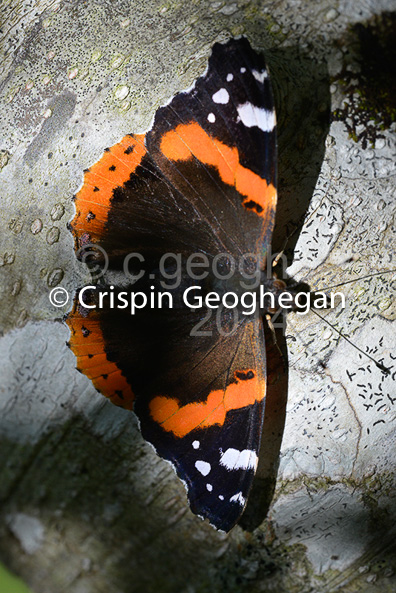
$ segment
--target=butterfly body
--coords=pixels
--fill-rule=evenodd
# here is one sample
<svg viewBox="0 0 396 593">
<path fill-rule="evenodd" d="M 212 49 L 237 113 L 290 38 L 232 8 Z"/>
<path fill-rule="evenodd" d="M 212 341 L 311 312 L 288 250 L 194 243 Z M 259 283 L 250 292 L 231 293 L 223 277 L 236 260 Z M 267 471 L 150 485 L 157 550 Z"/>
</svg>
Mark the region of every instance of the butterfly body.
<svg viewBox="0 0 396 593">
<path fill-rule="evenodd" d="M 126 279 L 122 286 L 111 287 L 102 279 L 100 287 L 126 300 L 122 293 L 138 295 L 140 300 L 132 315 L 129 308 L 98 307 L 98 290 L 92 290 L 83 304 L 78 300 L 67 321 L 71 331 L 70 345 L 77 358 L 78 368 L 92 380 L 96 388 L 118 405 L 134 410 L 140 421 L 142 433 L 163 458 L 171 462 L 186 485 L 192 511 L 208 520 L 217 528 L 227 531 L 235 525 L 244 510 L 258 461 L 266 388 L 266 365 L 262 315 L 269 306 L 267 301 L 248 315 L 241 305 L 243 295 L 250 292 L 255 298 L 263 287 L 278 298 L 286 287 L 274 278 L 267 260 L 275 215 L 276 197 L 276 119 L 268 71 L 262 57 L 254 52 L 245 38 L 214 45 L 207 71 L 188 92 L 179 93 L 165 106 L 157 110 L 152 128 L 146 134 L 130 135 L 106 151 L 102 159 L 85 172 L 84 185 L 76 197 L 76 215 L 71 223 L 77 250 L 90 249 L 94 262 L 96 245 L 107 255 L 110 270 L 123 271 Z M 151 297 L 163 291 L 165 304 Z M 202 297 L 191 306 L 190 296 Z M 228 305 L 234 294 L 239 304 Z"/>
</svg>

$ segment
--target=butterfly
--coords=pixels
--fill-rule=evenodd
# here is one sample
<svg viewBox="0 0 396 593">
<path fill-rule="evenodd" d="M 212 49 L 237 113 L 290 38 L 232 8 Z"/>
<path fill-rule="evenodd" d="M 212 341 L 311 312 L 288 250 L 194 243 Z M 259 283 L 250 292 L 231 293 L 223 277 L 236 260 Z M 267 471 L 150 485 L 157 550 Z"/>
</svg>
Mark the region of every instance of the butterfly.
<svg viewBox="0 0 396 593">
<path fill-rule="evenodd" d="M 81 293 L 66 321 L 72 333 L 69 344 L 77 359 L 77 368 L 93 381 L 94 386 L 115 404 L 136 412 L 143 437 L 171 464 L 186 487 L 192 511 L 226 533 L 238 522 L 245 508 L 257 466 L 267 387 L 266 360 L 262 311 L 269 308 L 266 300 L 254 313 L 241 307 L 243 290 L 251 293 L 263 284 L 277 296 L 285 287 L 273 278 L 267 261 L 275 219 L 277 150 L 275 110 L 269 75 L 264 59 L 253 50 L 245 37 L 214 44 L 206 72 L 188 91 L 177 94 L 169 103 L 157 110 L 152 127 L 144 134 L 131 134 L 104 152 L 103 157 L 85 172 L 83 186 L 75 197 L 76 214 L 70 224 L 78 255 L 87 249 L 94 264 L 106 258 L 110 276 Z M 239 300 L 231 307 L 226 303 L 232 292 Z M 135 307 L 123 306 L 133 292 Z M 166 296 L 158 300 L 164 285 Z"/>
</svg>

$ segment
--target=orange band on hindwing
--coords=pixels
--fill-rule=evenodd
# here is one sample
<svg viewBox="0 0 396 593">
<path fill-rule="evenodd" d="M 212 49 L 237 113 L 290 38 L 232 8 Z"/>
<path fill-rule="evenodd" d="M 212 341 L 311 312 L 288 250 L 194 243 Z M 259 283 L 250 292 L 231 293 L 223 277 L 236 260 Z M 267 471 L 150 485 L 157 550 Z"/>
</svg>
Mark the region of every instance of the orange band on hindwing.
<svg viewBox="0 0 396 593">
<path fill-rule="evenodd" d="M 244 196 L 243 204 L 246 208 L 254 210 L 257 214 L 265 216 L 267 211 L 275 207 L 277 195 L 275 186 L 271 184 L 249 169 L 244 167 L 240 164 L 239 153 L 237 147 L 231 147 L 212 137 L 196 122 L 185 124 L 179 124 L 175 130 L 168 131 L 162 138 L 160 148 L 164 155 L 172 161 L 186 161 L 194 156 L 203 163 L 216 168 L 222 181 L 229 185 L 233 185 L 238 192 Z"/>
<path fill-rule="evenodd" d="M 80 237 L 89 235 L 88 241 L 97 242 L 102 238 L 112 200 L 114 190 L 124 184 L 136 170 L 146 153 L 144 141 L 145 134 L 125 136 L 119 143 L 106 150 L 101 159 L 91 167 L 85 171 L 83 188 L 76 194 L 75 200 L 76 206 L 76 215 L 70 224 L 78 249 Z"/>
<path fill-rule="evenodd" d="M 105 351 L 105 342 L 98 318 L 98 314 L 94 311 L 90 311 L 88 315 L 83 315 L 80 311 L 77 305 L 65 320 L 71 331 L 71 337 L 68 344 L 77 358 L 77 369 L 91 379 L 95 387 L 114 404 L 127 409 L 133 409 L 134 395 L 125 377 L 115 363 L 109 360 Z"/>
<path fill-rule="evenodd" d="M 161 396 L 155 397 L 150 403 L 150 414 L 154 421 L 161 425 L 164 430 L 171 432 L 177 437 L 182 438 L 196 428 L 206 428 L 210 426 L 224 424 L 227 412 L 243 408 L 263 400 L 265 396 L 266 386 L 265 381 L 259 379 L 253 371 L 235 372 L 236 381 L 229 384 L 225 390 L 218 390 L 210 392 L 206 401 L 179 406 L 177 399 Z M 253 377 L 246 378 L 247 373 Z"/>
</svg>

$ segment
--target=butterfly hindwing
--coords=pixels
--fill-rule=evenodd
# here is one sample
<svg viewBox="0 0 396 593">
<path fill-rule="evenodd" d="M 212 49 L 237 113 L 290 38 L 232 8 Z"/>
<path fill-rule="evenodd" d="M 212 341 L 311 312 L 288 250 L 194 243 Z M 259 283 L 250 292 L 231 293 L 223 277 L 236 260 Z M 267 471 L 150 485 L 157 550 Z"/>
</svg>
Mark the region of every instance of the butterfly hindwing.
<svg viewBox="0 0 396 593">
<path fill-rule="evenodd" d="M 206 352 L 197 368 L 196 389 L 201 389 L 199 399 L 182 404 L 180 397 L 172 397 L 170 393 L 149 399 L 139 398 L 134 408 L 140 419 L 143 436 L 154 445 L 158 453 L 173 464 L 179 476 L 187 487 L 189 501 L 193 512 L 209 520 L 212 525 L 224 531 L 229 531 L 238 520 L 244 508 L 256 469 L 264 409 L 266 387 L 264 370 L 265 364 L 262 342 L 261 321 L 242 323 L 231 337 L 220 339 L 211 353 Z M 217 377 L 210 359 L 216 360 L 224 356 L 223 368 L 219 367 Z M 186 376 L 183 382 L 190 386 L 190 380 Z"/>
<path fill-rule="evenodd" d="M 194 285 L 200 294 L 226 290 L 223 280 L 210 267 L 219 256 L 235 260 L 237 265 L 246 254 L 254 254 L 262 270 L 274 223 L 276 196 L 276 124 L 268 72 L 262 59 L 251 48 L 245 38 L 214 46 L 207 71 L 188 92 L 178 94 L 170 103 L 157 111 L 152 129 L 144 135 L 131 135 L 106 152 L 103 158 L 86 173 L 84 184 L 76 199 L 77 214 L 71 224 L 78 248 L 92 240 L 108 253 L 110 269 L 119 269 L 130 252 L 143 255 L 145 276 L 136 283 L 127 283 L 114 289 L 115 301 L 121 292 L 139 291 L 148 297 L 161 291 L 161 256 L 167 253 L 180 254 L 182 266 L 177 285 L 169 290 L 173 304 L 162 307 L 156 303 L 134 311 L 108 307 L 87 311 L 77 305 L 67 321 L 72 331 L 71 347 L 78 358 L 78 366 L 112 402 L 129 407 L 135 396 L 134 409 L 140 420 L 142 433 L 162 457 L 171 462 L 186 485 L 192 510 L 226 532 L 237 522 L 244 508 L 256 468 L 263 417 L 266 385 L 264 340 L 261 320 L 258 315 L 246 315 L 240 308 L 213 310 L 203 305 L 191 310 L 183 301 L 183 292 Z M 193 252 L 207 256 L 211 273 L 204 279 L 191 279 L 183 265 Z M 118 389 L 115 381 L 107 388 L 108 372 L 101 372 L 101 365 L 115 376 L 123 389 Z M 88 325 L 95 340 L 91 344 L 86 340 Z M 91 296 L 91 303 L 97 303 L 99 288 Z M 230 286 L 240 291 L 234 278 Z M 111 290 L 104 283 L 101 289 Z"/>
<path fill-rule="evenodd" d="M 115 404 L 129 408 L 133 397 L 121 384 L 132 385 L 137 395 L 134 409 L 139 418 L 143 435 L 156 449 L 161 456 L 171 462 L 186 485 L 191 506 L 194 512 L 207 519 L 218 528 L 227 531 L 234 525 L 243 511 L 254 475 L 259 447 L 266 391 L 265 362 L 261 318 L 251 320 L 240 314 L 237 325 L 225 310 L 221 316 L 212 316 L 205 325 L 205 336 L 191 336 L 191 329 L 207 317 L 207 309 L 189 310 L 142 309 L 132 316 L 128 311 L 106 308 L 99 313 L 100 327 L 97 327 L 98 315 L 96 310 L 86 311 L 81 306 L 68 318 L 72 332 L 71 345 L 78 359 L 78 365 Z M 99 330 L 104 344 L 102 353 L 96 347 Z M 102 368 L 97 369 L 95 362 L 96 356 L 105 357 Z M 114 389 L 114 380 L 120 381 L 118 388 Z M 120 335 L 128 335 L 128 340 L 120 339 Z M 88 305 L 95 301 L 94 294 Z"/>
</svg>

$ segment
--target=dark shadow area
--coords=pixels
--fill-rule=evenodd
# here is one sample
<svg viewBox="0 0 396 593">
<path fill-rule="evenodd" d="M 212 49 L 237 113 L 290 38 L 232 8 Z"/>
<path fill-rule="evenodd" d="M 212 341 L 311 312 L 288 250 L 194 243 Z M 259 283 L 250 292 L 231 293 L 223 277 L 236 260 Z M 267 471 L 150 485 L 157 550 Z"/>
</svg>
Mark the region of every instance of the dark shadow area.
<svg viewBox="0 0 396 593">
<path fill-rule="evenodd" d="M 278 203 L 271 252 L 276 253 L 284 249 L 289 265 L 293 259 L 294 249 L 312 196 L 317 183 L 325 152 L 325 140 L 330 126 L 330 102 L 329 81 L 326 63 L 318 63 L 295 47 L 282 50 L 272 50 L 265 53 L 270 68 L 275 98 L 278 126 Z M 264 423 L 258 468 L 246 509 L 240 523 L 245 530 L 252 531 L 265 519 L 274 493 L 286 413 L 288 382 L 288 363 L 285 333 L 282 328 L 276 330 L 276 345 L 273 340 L 273 335 L 265 323 L 265 333 L 267 368 L 267 391 Z"/>
<path fill-rule="evenodd" d="M 81 418 L 75 416 L 67 423 L 51 431 L 33 446 L 7 441 L 1 443 L 1 468 L 5 472 L 12 470 L 15 477 L 13 483 L 2 481 L 0 496 L 2 525 L 7 524 L 13 512 L 39 518 L 45 527 L 44 544 L 32 554 L 21 553 L 20 543 L 5 526 L 0 531 L 0 556 L 8 567 L 21 576 L 34 590 L 43 593 L 73 590 L 101 591 L 118 590 L 124 593 L 172 593 L 190 590 L 235 593 L 248 593 L 257 582 L 261 588 L 268 579 L 270 590 L 288 591 L 288 572 L 285 568 L 285 556 L 292 564 L 297 561 L 298 548 L 285 550 L 282 545 L 274 548 L 265 544 L 262 533 L 257 532 L 247 539 L 230 537 L 226 546 L 224 537 L 189 512 L 183 488 L 172 488 L 171 481 L 177 478 L 162 461 L 154 471 L 155 462 L 142 452 L 141 439 L 136 430 L 110 438 L 93 432 L 91 426 Z M 356 507 L 339 507 L 344 519 L 353 522 L 370 519 L 368 530 L 368 550 L 364 558 L 366 564 L 380 562 L 387 566 L 394 566 L 395 540 L 388 527 L 395 522 L 391 512 L 378 509 L 369 495 L 365 514 L 356 516 Z M 281 426 L 277 406 L 271 397 L 266 418 L 269 422 L 273 413 L 278 424 L 266 429 L 274 444 L 279 436 L 276 432 Z M 334 576 L 334 586 L 360 577 L 361 558 L 348 571 Z M 261 513 L 261 506 L 270 503 L 262 495 L 255 507 L 250 503 L 246 513 Z M 269 479 L 261 478 L 259 468 L 257 492 L 271 491 Z M 282 377 L 270 371 L 270 394 L 282 381 Z M 251 563 L 259 563 L 254 582 L 248 569 Z M 59 586 L 71 577 L 70 566 L 75 566 L 75 577 L 64 587 Z M 290 525 L 290 531 L 301 528 L 300 517 L 295 516 L 296 526 Z M 312 518 L 314 522 L 321 508 L 312 508 Z M 144 472 L 143 464 L 151 462 L 150 472 Z M 151 475 L 153 482 L 150 488 L 144 473 Z M 79 567 L 78 558 L 83 559 L 85 568 Z M 277 404 L 282 408 L 284 402 L 281 396 Z"/>
<path fill-rule="evenodd" d="M 13 471 L 14 480 L 0 483 L 0 556 L 8 567 L 23 578 L 33 591 L 48 593 L 81 589 L 92 591 L 116 590 L 125 593 L 173 593 L 197 588 L 204 591 L 250 592 L 251 580 L 243 577 L 245 569 L 242 561 L 250 554 L 246 543 L 235 545 L 231 536 L 224 556 L 225 537 L 190 512 L 184 489 L 170 467 L 152 453 L 145 451 L 136 426 L 116 436 L 99 435 L 86 420 L 76 415 L 62 426 L 56 427 L 32 446 L 5 440 L 1 442 L 0 466 L 4 472 Z M 37 517 L 45 529 L 43 541 L 32 554 L 26 554 L 10 526 L 14 513 L 23 513 L 30 517 Z M 272 573 L 280 571 L 281 555 L 276 550 L 273 556 L 261 562 L 262 568 L 269 567 Z M 79 567 L 79 559 L 85 559 L 85 568 Z M 230 574 L 230 565 L 235 567 L 235 575 Z"/>
<path fill-rule="evenodd" d="M 319 176 L 325 152 L 325 141 L 330 127 L 330 103 L 329 78 L 326 62 L 317 62 L 296 47 L 282 50 L 278 49 L 267 52 L 267 60 L 270 66 L 277 114 L 278 130 L 278 201 L 275 226 L 272 242 L 272 249 L 274 253 L 282 250 L 287 242 L 286 254 L 290 263 L 292 261 L 294 248 Z"/>
<path fill-rule="evenodd" d="M 0 554 L 7 566 L 20 575 L 34 591 L 51 592 L 55 583 L 70 578 L 70 563 L 77 551 L 88 560 L 88 568 L 80 572 L 78 579 L 90 581 L 90 590 L 105 591 L 110 579 L 113 588 L 127 593 L 159 591 L 166 593 L 181 590 L 199 574 L 199 580 L 209 585 L 209 580 L 205 578 L 206 567 L 216 547 L 216 541 L 208 543 L 206 552 L 196 555 L 196 539 L 189 539 L 188 533 L 213 531 L 211 527 L 192 515 L 184 520 L 187 503 L 184 491 L 170 467 L 161 462 L 162 466 L 154 470 L 155 462 L 151 462 L 150 475 L 156 475 L 156 483 L 151 488 L 143 466 L 142 440 L 136 428 L 114 438 L 96 434 L 85 420 L 76 416 L 64 425 L 54 429 L 33 446 L 4 441 L 1 444 L 2 456 L 17 477 L 13 484 L 1 485 L 0 496 L 2 523 L 9 524 L 9 517 L 15 512 L 39 517 L 46 526 L 46 538 L 33 555 L 21 554 L 20 542 L 7 528 L 0 536 Z M 56 558 L 54 565 L 48 564 L 48 557 Z M 165 484 L 172 479 L 177 488 Z M 180 567 L 180 553 L 184 558 L 184 564 Z M 68 548 L 73 540 L 73 551 Z M 106 565 L 106 570 L 102 572 L 101 565 Z"/>
</svg>

